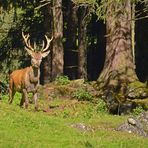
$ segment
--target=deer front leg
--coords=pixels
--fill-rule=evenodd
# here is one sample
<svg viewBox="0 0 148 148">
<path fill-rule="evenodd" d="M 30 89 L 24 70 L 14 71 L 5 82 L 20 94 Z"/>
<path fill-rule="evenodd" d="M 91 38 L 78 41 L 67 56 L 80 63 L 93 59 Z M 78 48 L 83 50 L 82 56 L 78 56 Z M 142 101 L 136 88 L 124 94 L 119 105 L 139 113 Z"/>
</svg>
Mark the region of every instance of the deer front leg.
<svg viewBox="0 0 148 148">
<path fill-rule="evenodd" d="M 35 104 L 35 110 L 38 110 L 38 93 L 36 91 L 33 95 L 33 99 Z"/>
<path fill-rule="evenodd" d="M 25 100 L 25 106 L 26 110 L 28 107 L 28 103 L 29 103 L 27 91 L 26 89 L 23 89 L 22 94 L 22 98 L 20 104 L 21 106 L 24 102 Z"/>
<path fill-rule="evenodd" d="M 11 88 L 9 88 L 9 100 L 8 101 L 10 105 L 12 102 L 16 91 Z"/>
</svg>

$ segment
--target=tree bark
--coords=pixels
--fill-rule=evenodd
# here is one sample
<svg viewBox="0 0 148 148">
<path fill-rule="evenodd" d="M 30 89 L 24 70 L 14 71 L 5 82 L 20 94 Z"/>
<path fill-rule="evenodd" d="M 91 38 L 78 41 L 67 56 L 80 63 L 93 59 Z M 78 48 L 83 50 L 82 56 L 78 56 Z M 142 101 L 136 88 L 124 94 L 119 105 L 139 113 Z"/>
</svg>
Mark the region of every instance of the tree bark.
<svg viewBox="0 0 148 148">
<path fill-rule="evenodd" d="M 62 4 L 62 0 L 53 0 L 53 12 L 52 10 L 53 16 L 53 35 L 54 39 L 53 41 L 52 58 L 52 80 L 55 80 L 56 77 L 63 74 L 64 59 L 63 56 L 64 55 L 62 39 L 63 37 L 63 19 Z"/>
<path fill-rule="evenodd" d="M 118 112 L 122 112 L 119 107 L 119 105 L 123 104 L 127 101 L 125 96 L 127 89 L 128 84 L 137 80 L 139 80 L 138 79 L 135 72 L 135 63 L 133 63 L 132 51 L 131 38 L 131 4 L 130 0 L 124 0 L 126 1 L 118 2 L 113 2 L 108 6 L 107 10 L 106 29 L 107 33 L 106 38 L 107 38 L 106 53 L 106 57 L 104 67 L 102 72 L 99 78 L 98 79 L 99 89 L 101 89 L 103 95 L 105 100 L 106 101 L 110 111 L 111 112 L 117 113 Z M 121 97 L 117 97 L 117 95 L 119 96 Z"/>
<path fill-rule="evenodd" d="M 48 35 L 51 39 L 52 33 L 52 18 L 51 20 L 52 16 L 52 8 L 51 4 L 49 4 L 46 6 L 45 7 L 43 11 L 44 15 L 44 28 L 47 36 Z M 42 81 L 42 83 L 45 84 L 49 83 L 51 80 L 51 61 L 52 63 L 51 59 L 52 61 L 51 56 L 51 54 L 50 54 L 44 59 L 43 60 L 43 67 L 40 68 L 43 70 Z M 52 49 L 51 45 L 49 48 Z"/>
<path fill-rule="evenodd" d="M 85 6 L 81 6 L 79 7 L 78 16 L 78 78 L 80 78 L 87 79 L 87 27 L 89 19 L 89 8 L 86 4 Z"/>
<path fill-rule="evenodd" d="M 78 66 L 77 58 L 78 52 L 76 43 L 77 37 L 78 18 L 77 17 L 77 9 L 78 9 L 76 5 L 71 1 L 69 1 L 69 4 L 67 9 L 65 13 L 67 14 L 67 26 L 65 25 L 66 26 L 65 29 L 66 40 L 65 44 L 64 63 L 64 68 L 65 66 L 64 73 L 71 79 L 77 79 L 78 68 L 77 64 Z"/>
</svg>

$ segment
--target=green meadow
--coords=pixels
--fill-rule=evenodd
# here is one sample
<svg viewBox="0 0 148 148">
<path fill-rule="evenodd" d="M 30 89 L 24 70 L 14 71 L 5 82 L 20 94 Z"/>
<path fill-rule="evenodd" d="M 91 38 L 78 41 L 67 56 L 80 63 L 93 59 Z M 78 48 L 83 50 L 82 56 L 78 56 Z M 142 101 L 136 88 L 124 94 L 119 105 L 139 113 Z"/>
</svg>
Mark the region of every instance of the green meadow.
<svg viewBox="0 0 148 148">
<path fill-rule="evenodd" d="M 20 108 L 19 105 L 20 95 L 18 94 L 14 97 L 14 101 L 10 106 L 7 101 L 8 96 L 3 96 L 0 102 L 0 148 L 147 148 L 148 144 L 148 139 L 137 135 L 116 131 L 115 128 L 122 123 L 126 122 L 127 116 L 117 116 L 109 114 L 98 105 L 94 105 L 94 104 L 87 101 L 81 101 L 65 99 L 55 99 L 46 104 L 44 99 L 39 99 L 40 109 L 38 112 L 34 110 L 33 104 L 29 104 L 29 109 Z"/>
</svg>

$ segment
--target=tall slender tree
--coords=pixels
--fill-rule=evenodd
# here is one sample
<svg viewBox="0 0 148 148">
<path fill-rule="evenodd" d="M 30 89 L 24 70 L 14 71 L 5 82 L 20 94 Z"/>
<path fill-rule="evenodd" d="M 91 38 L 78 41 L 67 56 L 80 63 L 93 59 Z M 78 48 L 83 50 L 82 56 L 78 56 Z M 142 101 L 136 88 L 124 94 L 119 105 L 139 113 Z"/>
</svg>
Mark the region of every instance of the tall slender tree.
<svg viewBox="0 0 148 148">
<path fill-rule="evenodd" d="M 70 0 L 65 2 L 69 3 L 68 4 L 66 8 L 64 10 L 65 18 L 64 16 L 65 24 L 65 38 L 66 38 L 64 54 L 64 66 L 65 70 L 64 71 L 67 76 L 71 79 L 76 79 L 77 77 L 78 70 L 77 69 L 78 62 L 77 61 L 77 53 L 78 53 L 76 41 L 77 41 L 77 34 L 78 22 L 77 11 L 78 9 L 77 5 Z"/>
<path fill-rule="evenodd" d="M 82 78 L 87 79 L 87 26 L 89 21 L 90 15 L 90 10 L 88 5 L 86 4 L 87 5 L 79 6 L 78 13 L 78 78 Z"/>
<path fill-rule="evenodd" d="M 64 61 L 64 57 L 63 57 L 64 55 L 62 39 L 63 39 L 63 19 L 62 4 L 62 0 L 54 0 L 52 1 L 53 5 L 52 11 L 53 15 L 53 37 L 54 37 L 53 41 L 52 58 L 52 80 L 54 80 L 58 75 L 62 75 L 63 73 Z"/>
<path fill-rule="evenodd" d="M 44 18 L 44 29 L 47 35 L 51 37 L 52 35 L 52 30 L 53 26 L 51 25 L 53 25 L 52 20 L 53 20 L 52 13 L 52 3 L 50 3 L 46 5 L 43 10 Z M 51 74 L 52 70 L 51 67 L 52 63 L 51 65 L 52 61 L 51 54 L 49 54 L 43 61 L 42 71 L 43 71 L 42 75 L 41 75 L 43 80 L 43 84 L 48 83 L 51 81 Z M 51 46 L 50 48 L 52 48 Z"/>
</svg>

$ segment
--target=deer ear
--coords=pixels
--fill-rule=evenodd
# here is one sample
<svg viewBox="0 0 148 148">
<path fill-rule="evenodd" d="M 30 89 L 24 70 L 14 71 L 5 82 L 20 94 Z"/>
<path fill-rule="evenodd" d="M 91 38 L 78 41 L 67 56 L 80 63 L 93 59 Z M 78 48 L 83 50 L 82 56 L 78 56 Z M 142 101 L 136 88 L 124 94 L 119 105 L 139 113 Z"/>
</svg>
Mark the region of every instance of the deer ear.
<svg viewBox="0 0 148 148">
<path fill-rule="evenodd" d="M 43 52 L 41 52 L 43 58 L 44 58 L 50 53 L 50 49 L 49 51 Z"/>
<path fill-rule="evenodd" d="M 33 51 L 32 51 L 26 47 L 25 48 L 30 56 L 33 56 Z"/>
</svg>

